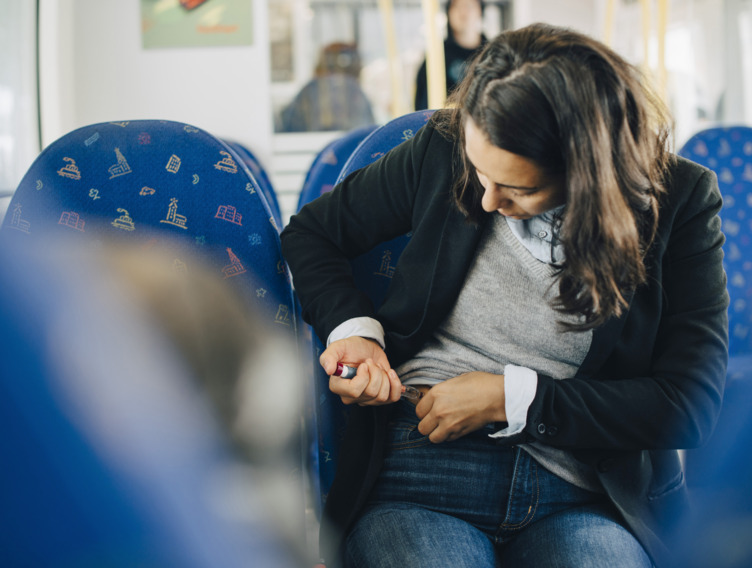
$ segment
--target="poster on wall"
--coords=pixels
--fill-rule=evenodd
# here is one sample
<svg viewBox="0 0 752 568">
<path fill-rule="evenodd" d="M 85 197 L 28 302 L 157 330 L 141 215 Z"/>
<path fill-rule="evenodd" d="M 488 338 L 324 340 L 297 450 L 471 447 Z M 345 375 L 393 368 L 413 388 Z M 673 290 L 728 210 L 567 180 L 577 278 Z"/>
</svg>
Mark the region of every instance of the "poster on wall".
<svg viewBox="0 0 752 568">
<path fill-rule="evenodd" d="M 253 0 L 141 0 L 142 44 L 144 48 L 189 47 L 229 46 L 252 45 L 252 8 Z"/>
</svg>

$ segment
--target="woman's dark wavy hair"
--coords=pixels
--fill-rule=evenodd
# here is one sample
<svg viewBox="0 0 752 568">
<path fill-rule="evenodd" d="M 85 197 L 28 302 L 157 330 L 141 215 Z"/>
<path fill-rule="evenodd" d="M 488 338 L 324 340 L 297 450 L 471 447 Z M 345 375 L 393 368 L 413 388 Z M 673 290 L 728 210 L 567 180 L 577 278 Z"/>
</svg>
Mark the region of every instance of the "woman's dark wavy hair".
<svg viewBox="0 0 752 568">
<path fill-rule="evenodd" d="M 569 330 L 587 330 L 598 326 L 627 309 L 627 294 L 646 281 L 645 256 L 656 234 L 659 200 L 664 190 L 670 156 L 667 145 L 671 122 L 663 103 L 649 91 L 639 71 L 602 43 L 573 31 L 539 23 L 518 30 L 505 32 L 490 42 L 475 58 L 463 81 L 448 102 L 452 110 L 435 113 L 433 122 L 440 131 L 454 140 L 460 166 L 453 190 L 456 203 L 470 221 L 477 222 L 486 214 L 481 207 L 483 188 L 465 152 L 464 125 L 469 116 L 495 146 L 533 160 L 546 174 L 564 176 L 566 191 L 566 207 L 559 233 L 566 254 L 558 274 L 559 293 L 552 304 L 560 313 L 584 316 L 578 324 L 561 324 Z"/>
</svg>

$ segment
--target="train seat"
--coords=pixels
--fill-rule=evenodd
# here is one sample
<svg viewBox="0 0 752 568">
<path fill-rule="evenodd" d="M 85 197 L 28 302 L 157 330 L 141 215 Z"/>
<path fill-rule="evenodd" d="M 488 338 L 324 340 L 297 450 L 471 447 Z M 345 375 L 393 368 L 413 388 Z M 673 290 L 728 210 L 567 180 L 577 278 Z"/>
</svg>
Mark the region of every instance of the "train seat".
<svg viewBox="0 0 752 568">
<path fill-rule="evenodd" d="M 705 566 L 709 562 L 716 566 L 726 567 L 748 565 L 752 557 L 752 549 L 742 535 L 749 530 L 752 508 L 749 485 L 752 466 L 746 444 L 752 435 L 752 423 L 749 419 L 752 396 L 752 128 L 745 126 L 707 128 L 691 137 L 680 150 L 679 154 L 716 172 L 723 202 L 720 216 L 725 237 L 723 261 L 728 280 L 729 305 L 729 362 L 723 406 L 715 431 L 704 447 L 686 451 L 686 477 L 694 502 L 694 515 L 680 521 L 678 538 L 682 552 L 681 562 L 687 566 Z"/>
<path fill-rule="evenodd" d="M 723 232 L 726 238 L 724 246 L 724 266 L 728 279 L 728 291 L 730 296 L 729 327 L 730 380 L 739 375 L 749 373 L 752 381 L 752 365 L 742 365 L 744 357 L 752 357 L 752 127 L 738 126 L 737 127 L 711 128 L 695 134 L 680 150 L 679 154 L 712 170 L 716 173 L 723 198 L 723 207 L 720 213 Z"/>
<path fill-rule="evenodd" d="M 298 201 L 297 210 L 334 187 L 342 168 L 349 157 L 363 139 L 376 129 L 376 124 L 355 129 L 328 143 L 316 156 L 307 171 Z M 311 509 L 316 518 L 320 518 L 321 511 L 320 490 L 320 468 L 318 444 L 319 437 L 315 411 L 316 405 L 311 402 L 314 397 L 313 382 L 308 397 L 310 403 L 306 407 L 309 469 L 311 476 L 311 492 L 312 498 Z M 309 324 L 301 324 L 301 349 L 307 353 L 313 353 L 316 358 L 321 351 L 321 343 L 316 339 Z"/>
<path fill-rule="evenodd" d="M 328 378 L 318 362 L 318 357 L 324 347 L 318 338 L 314 338 L 314 354 L 313 358 L 315 394 L 315 418 L 318 431 L 319 481 L 322 505 L 325 500 L 334 477 L 339 450 L 345 427 L 347 407 L 328 388 Z M 375 161 L 401 143 L 413 137 L 418 130 L 426 124 L 432 115 L 432 111 L 418 111 L 399 117 L 374 130 L 357 146 L 340 171 L 337 183 L 353 172 Z M 409 236 L 403 236 L 378 246 L 352 261 L 353 275 L 358 286 L 367 292 L 376 306 L 380 305 L 384 298 L 398 258 L 408 241 Z"/>
<path fill-rule="evenodd" d="M 154 120 L 137 120 L 89 125 L 68 133 L 45 148 L 30 167 L 17 188 L 0 231 L 0 239 L 27 240 L 40 233 L 49 239 L 59 235 L 93 245 L 99 238 L 141 239 L 154 244 L 172 240 L 188 243 L 192 248 L 215 261 L 224 278 L 231 278 L 240 285 L 275 327 L 295 330 L 297 323 L 291 280 L 280 250 L 278 226 L 256 179 L 225 143 L 204 130 L 178 122 Z M 174 261 L 176 270 L 189 270 L 177 256 Z"/>
<path fill-rule="evenodd" d="M 250 171 L 262 191 L 262 194 L 266 201 L 272 213 L 279 231 L 283 229 L 283 224 L 280 206 L 272 183 L 266 171 L 258 157 L 246 146 L 238 142 L 227 140 L 223 140 L 237 155 Z"/>
<path fill-rule="evenodd" d="M 333 188 L 346 161 L 364 139 L 378 127 L 374 125 L 367 125 L 353 130 L 327 144 L 315 157 L 307 173 L 300 193 L 297 209 L 298 211 L 306 204 Z"/>
</svg>

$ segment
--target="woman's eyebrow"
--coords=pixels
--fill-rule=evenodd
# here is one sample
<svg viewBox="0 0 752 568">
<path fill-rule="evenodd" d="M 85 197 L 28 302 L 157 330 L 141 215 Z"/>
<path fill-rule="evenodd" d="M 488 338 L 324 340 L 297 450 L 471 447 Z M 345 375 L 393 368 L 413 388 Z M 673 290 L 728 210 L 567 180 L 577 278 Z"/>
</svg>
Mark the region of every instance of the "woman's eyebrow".
<svg viewBox="0 0 752 568">
<path fill-rule="evenodd" d="M 513 189 L 532 191 L 530 190 L 536 190 L 540 189 L 540 186 L 518 186 L 501 183 L 497 183 L 496 185 Z"/>
<path fill-rule="evenodd" d="M 496 185 L 513 189 L 524 190 L 528 191 L 540 189 L 540 186 L 519 186 L 502 183 L 494 182 Z M 486 177 L 490 177 L 476 167 L 476 172 Z"/>
</svg>

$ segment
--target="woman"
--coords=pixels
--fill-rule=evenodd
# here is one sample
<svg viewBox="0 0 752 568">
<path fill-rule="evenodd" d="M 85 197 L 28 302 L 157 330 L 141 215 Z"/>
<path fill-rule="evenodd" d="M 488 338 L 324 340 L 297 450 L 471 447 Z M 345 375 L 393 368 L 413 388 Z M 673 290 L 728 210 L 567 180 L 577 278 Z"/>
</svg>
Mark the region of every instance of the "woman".
<svg viewBox="0 0 752 568">
<path fill-rule="evenodd" d="M 666 152 L 667 122 L 662 106 L 647 93 L 637 71 L 605 46 L 576 32 L 539 24 L 500 35 L 483 49 L 454 97 L 454 109 L 440 112 L 414 137 L 302 210 L 283 232 L 283 245 L 307 319 L 329 344 L 319 361 L 330 375 L 339 361 L 358 366 L 355 379 L 330 378 L 331 390 L 353 405 L 337 474 L 325 507 L 331 533 L 323 537 L 349 566 L 666 566 L 672 556 L 665 544 L 672 519 L 681 512 L 687 494 L 676 449 L 700 445 L 710 433 L 720 408 L 727 358 L 727 303 L 719 218 L 721 199 L 713 173 Z M 413 234 L 397 265 L 388 295 L 377 312 L 353 285 L 346 261 L 382 241 L 407 232 Z M 416 406 L 399 397 L 404 385 L 413 385 L 425 394 Z"/>
<path fill-rule="evenodd" d="M 444 49 L 446 92 L 450 93 L 461 81 L 469 61 L 482 45 L 486 43 L 486 39 L 482 32 L 484 4 L 483 0 L 449 0 L 446 4 L 447 30 L 447 36 L 444 42 Z M 417 72 L 415 92 L 415 110 L 428 109 L 427 67 L 425 59 Z"/>
</svg>

